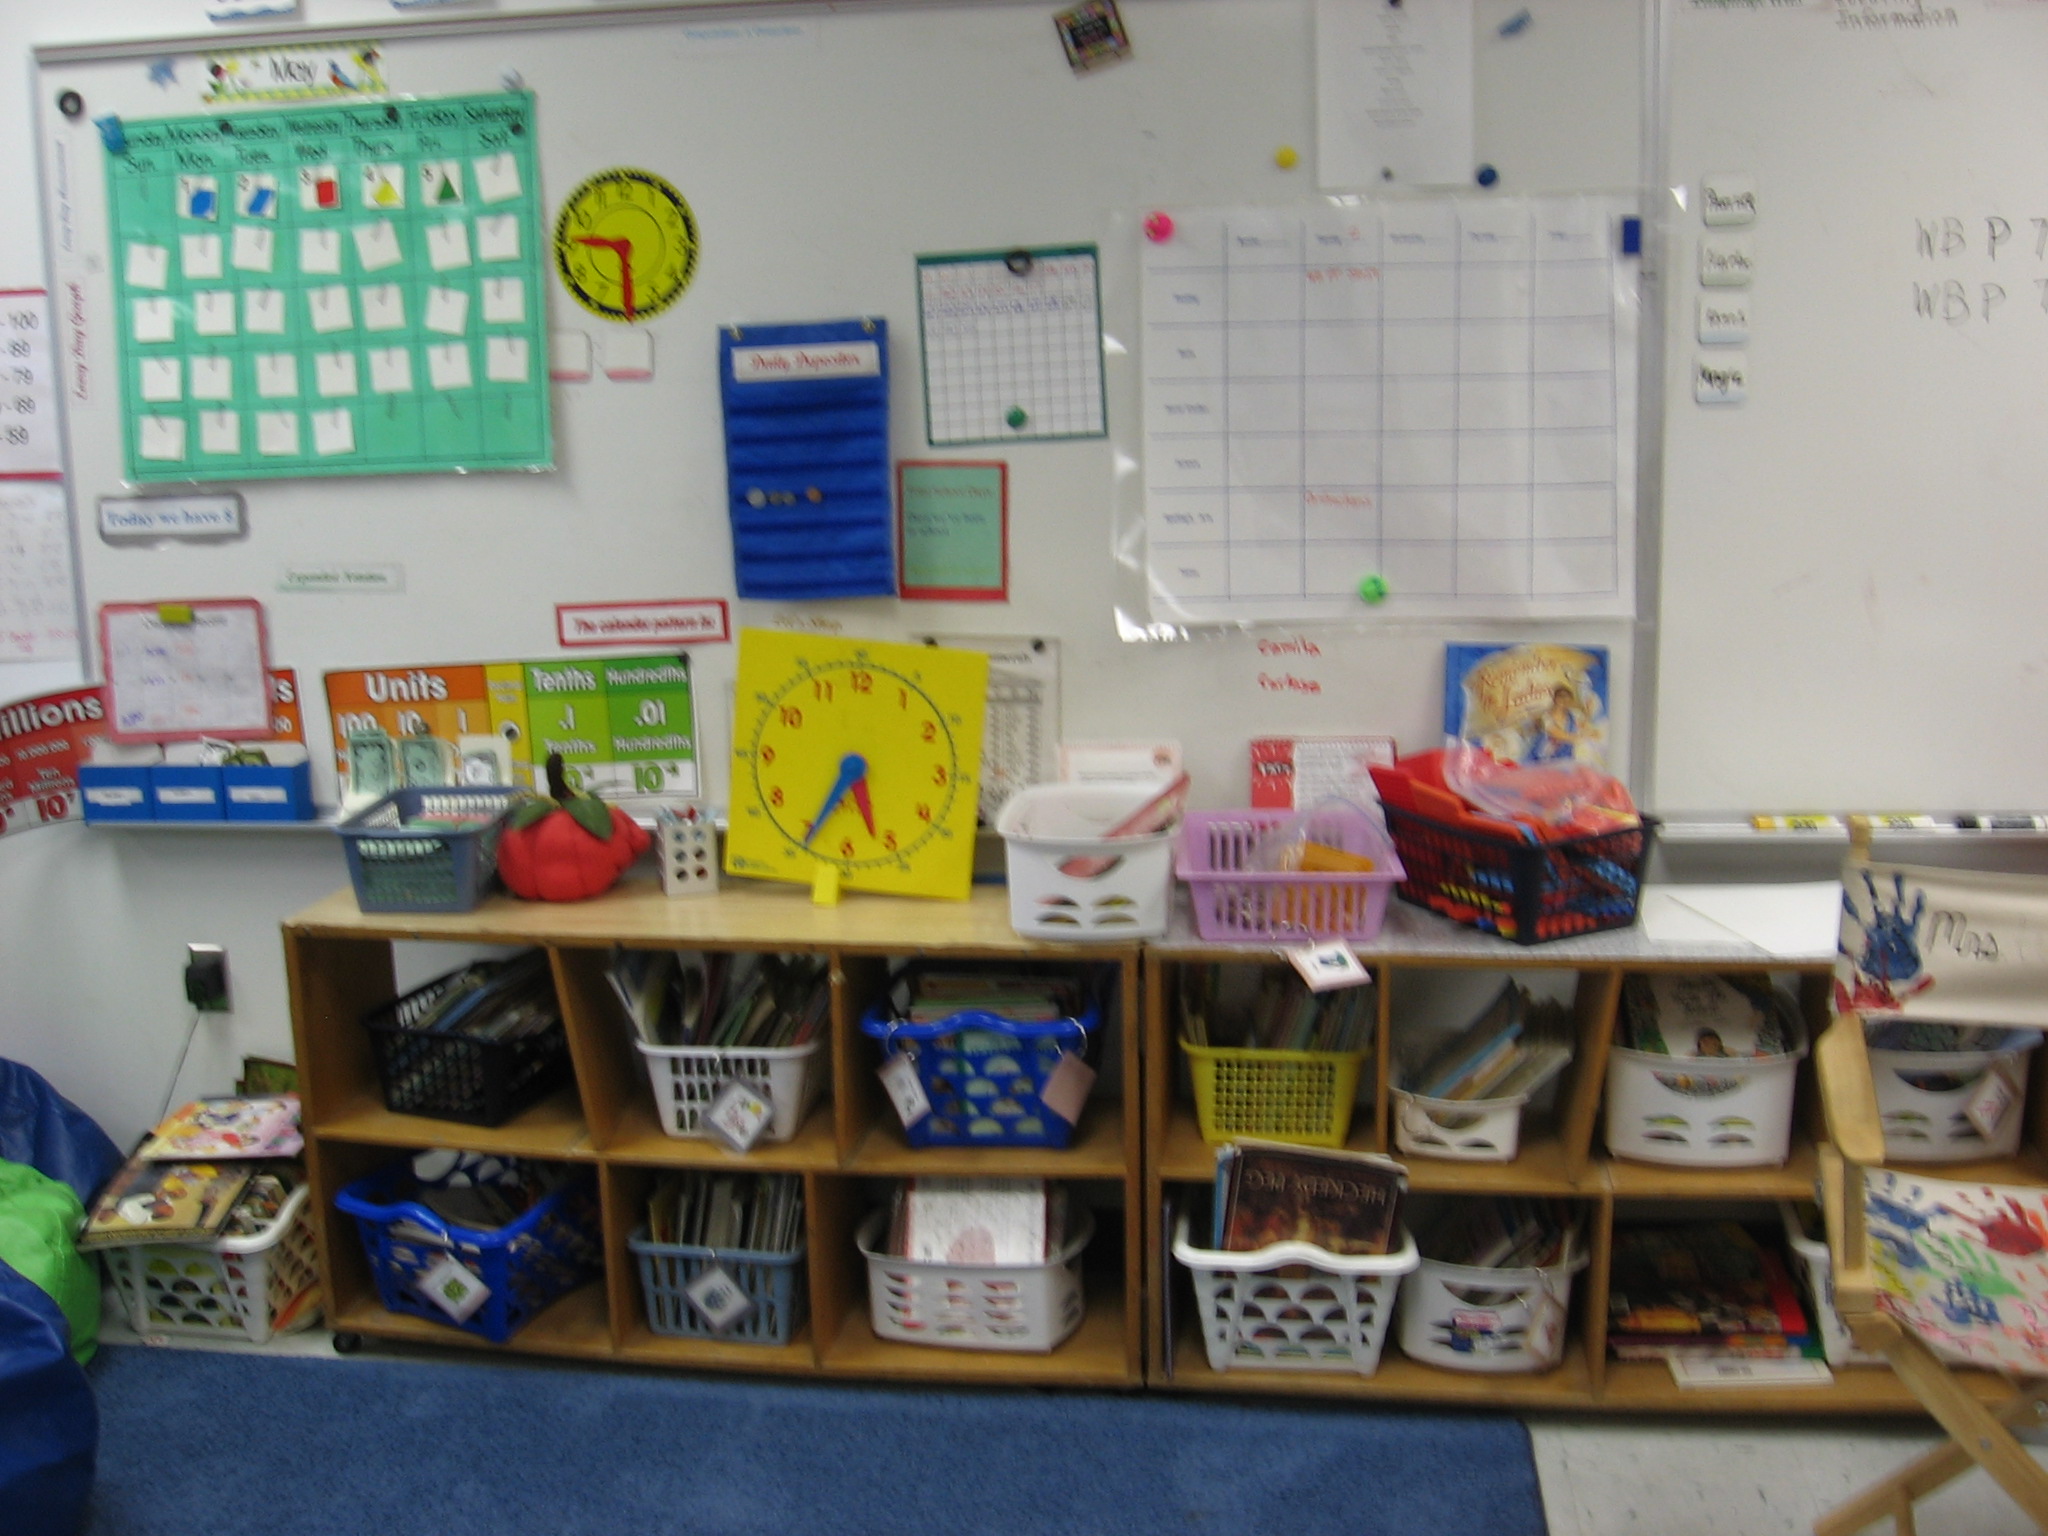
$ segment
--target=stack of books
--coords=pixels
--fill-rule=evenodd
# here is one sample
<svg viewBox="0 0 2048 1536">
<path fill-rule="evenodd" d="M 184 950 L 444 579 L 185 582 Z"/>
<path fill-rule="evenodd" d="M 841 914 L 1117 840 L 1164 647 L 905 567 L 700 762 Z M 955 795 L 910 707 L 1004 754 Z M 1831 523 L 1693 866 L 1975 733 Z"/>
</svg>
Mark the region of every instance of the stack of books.
<svg viewBox="0 0 2048 1536">
<path fill-rule="evenodd" d="M 901 1015 L 912 1023 L 937 1023 L 963 1011 L 987 1012 L 1015 1022 L 1043 1022 L 1078 1016 L 1085 1010 L 1086 991 L 1083 979 L 1076 973 L 1061 971 L 937 969 L 917 971 Z"/>
<path fill-rule="evenodd" d="M 1181 1026 L 1183 1040 L 1202 1047 L 1355 1053 L 1369 1047 L 1376 1015 L 1376 989 L 1370 984 L 1314 993 L 1290 967 L 1263 967 L 1253 996 L 1243 1001 L 1232 998 L 1220 965 L 1203 969 L 1191 966 L 1181 970 Z"/>
<path fill-rule="evenodd" d="M 1469 1101 L 1508 1099 L 1532 1090 L 1558 1068 L 1560 1048 L 1568 1058 L 1570 1047 L 1568 1020 L 1561 1004 L 1537 1001 L 1519 984 L 1508 980 L 1481 1015 L 1437 1045 L 1429 1054 L 1402 1074 L 1401 1087 L 1419 1097 L 1438 1100 Z"/>
<path fill-rule="evenodd" d="M 1402 1165 L 1379 1155 L 1319 1149 L 1244 1139 L 1217 1149 L 1212 1247 L 1226 1252 L 1249 1252 L 1287 1241 L 1306 1242 L 1334 1255 L 1387 1255 L 1402 1244 L 1401 1213 L 1408 1175 Z"/>
<path fill-rule="evenodd" d="M 479 962 L 456 974 L 424 1012 L 401 1026 L 411 1033 L 459 1035 L 482 1040 L 511 1041 L 529 1038 L 562 1025 L 546 951 L 536 948 L 505 961 Z"/>
<path fill-rule="evenodd" d="M 954 1265 L 1032 1266 L 1044 1263 L 1058 1255 L 1068 1239 L 1068 1197 L 1065 1188 L 1041 1179 L 968 1178 L 945 1176 L 921 1176 L 905 1181 L 894 1194 L 885 1250 L 889 1255 L 915 1262 Z"/>
<path fill-rule="evenodd" d="M 1698 1058 L 1775 1057 L 1792 1047 L 1787 1017 L 1789 1002 L 1762 978 L 1726 978 L 1713 976 L 1661 974 L 1630 976 L 1623 989 L 1621 1045 L 1648 1054 Z"/>
<path fill-rule="evenodd" d="M 1819 1359 L 1823 1351 L 1784 1260 L 1773 1243 L 1737 1221 L 1718 1221 L 1616 1227 L 1614 1232 L 1610 1276 L 1608 1342 L 1610 1354 L 1621 1360 L 1689 1358 Z"/>
<path fill-rule="evenodd" d="M 88 1213 L 76 1242 L 81 1250 L 159 1243 L 203 1243 L 229 1236 L 250 1236 L 265 1229 L 303 1178 L 301 1167 L 288 1160 L 302 1149 L 297 1097 L 283 1094 L 275 1097 L 224 1097 L 193 1101 L 166 1118 L 112 1177 Z"/>
<path fill-rule="evenodd" d="M 1450 1201 L 1417 1232 L 1417 1245 L 1425 1259 L 1482 1269 L 1550 1268 L 1571 1262 L 1579 1249 L 1581 1217 L 1575 1208 L 1559 1200 L 1515 1197 Z"/>
<path fill-rule="evenodd" d="M 653 1047 L 708 1047 L 739 1050 L 779 1049 L 805 1045 L 817 1036 L 829 1014 L 829 987 L 824 961 L 810 957 L 723 953 L 697 954 L 617 949 L 607 965 L 607 977 L 639 1041 Z"/>
<path fill-rule="evenodd" d="M 648 1200 L 648 1234 L 654 1243 L 756 1253 L 790 1254 L 802 1241 L 804 1222 L 802 1177 L 794 1174 L 753 1174 L 706 1170 L 666 1173 L 657 1180 Z"/>
</svg>

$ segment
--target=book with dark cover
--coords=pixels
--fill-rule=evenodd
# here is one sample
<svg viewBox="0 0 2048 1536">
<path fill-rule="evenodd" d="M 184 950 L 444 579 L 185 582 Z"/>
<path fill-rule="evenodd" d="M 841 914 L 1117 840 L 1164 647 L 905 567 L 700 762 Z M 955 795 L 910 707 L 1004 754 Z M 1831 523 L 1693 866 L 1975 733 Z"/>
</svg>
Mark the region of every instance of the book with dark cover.
<svg viewBox="0 0 2048 1536">
<path fill-rule="evenodd" d="M 197 1163 L 151 1162 L 136 1156 L 119 1169 L 96 1200 L 76 1240 L 80 1250 L 151 1243 L 205 1241 L 220 1235 L 258 1165 L 247 1162 Z"/>
<path fill-rule="evenodd" d="M 1608 1343 L 1618 1359 L 1662 1358 L 1674 1354 L 1713 1354 L 1773 1358 L 1817 1353 L 1816 1343 L 1796 1287 L 1780 1255 L 1738 1222 L 1721 1221 L 1620 1227 L 1614 1233 L 1610 1278 Z"/>
<path fill-rule="evenodd" d="M 1289 1240 L 1310 1243 L 1336 1255 L 1381 1255 L 1401 1243 L 1400 1213 L 1407 1180 L 1405 1168 L 1385 1157 L 1241 1139 L 1227 1170 L 1220 1246 L 1224 1251 L 1246 1252 Z"/>
</svg>

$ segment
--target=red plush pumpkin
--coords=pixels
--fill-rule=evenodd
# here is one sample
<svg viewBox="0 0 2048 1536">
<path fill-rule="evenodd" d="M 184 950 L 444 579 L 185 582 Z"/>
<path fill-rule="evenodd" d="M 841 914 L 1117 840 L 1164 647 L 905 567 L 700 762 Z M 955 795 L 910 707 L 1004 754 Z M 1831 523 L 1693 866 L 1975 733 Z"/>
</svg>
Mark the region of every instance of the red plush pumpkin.
<svg viewBox="0 0 2048 1536">
<path fill-rule="evenodd" d="M 533 797 L 516 809 L 498 844 L 498 870 L 509 890 L 522 898 L 557 901 L 581 900 L 605 892 L 649 845 L 651 836 L 620 809 L 569 789 L 560 753 L 548 757 L 545 769 L 551 798 Z"/>
</svg>

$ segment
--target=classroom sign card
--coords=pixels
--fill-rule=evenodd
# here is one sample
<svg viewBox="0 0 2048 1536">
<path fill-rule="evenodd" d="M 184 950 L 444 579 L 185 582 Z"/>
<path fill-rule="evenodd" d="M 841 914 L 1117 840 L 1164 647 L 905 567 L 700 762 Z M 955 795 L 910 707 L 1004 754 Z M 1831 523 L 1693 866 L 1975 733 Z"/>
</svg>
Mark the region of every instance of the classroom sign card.
<svg viewBox="0 0 2048 1536">
<path fill-rule="evenodd" d="M 552 467 L 552 435 L 545 347 L 543 263 L 533 97 L 509 93 L 123 122 L 124 148 L 105 154 L 126 476 L 135 483 Z"/>
<path fill-rule="evenodd" d="M 700 790 L 691 666 L 687 653 L 669 653 L 608 658 L 428 666 L 327 672 L 325 683 L 338 772 L 351 797 L 407 785 L 507 782 L 535 787 L 537 766 L 559 751 L 572 785 L 619 805 L 651 814 L 656 805 L 693 800 Z M 382 773 L 382 786 L 362 781 L 373 773 Z"/>
</svg>

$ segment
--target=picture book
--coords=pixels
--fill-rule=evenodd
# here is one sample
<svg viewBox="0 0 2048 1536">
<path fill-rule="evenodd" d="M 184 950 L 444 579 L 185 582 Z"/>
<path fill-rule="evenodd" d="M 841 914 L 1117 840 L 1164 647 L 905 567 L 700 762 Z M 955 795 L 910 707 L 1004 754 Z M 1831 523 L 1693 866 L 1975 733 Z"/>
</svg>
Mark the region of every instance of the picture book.
<svg viewBox="0 0 2048 1536">
<path fill-rule="evenodd" d="M 1640 974 L 1629 977 L 1624 987 L 1624 1044 L 1645 1053 L 1699 1058 L 1777 1056 L 1789 1048 L 1779 1006 L 1767 982 L 1730 979 L 1708 975 Z"/>
<path fill-rule="evenodd" d="M 1038 1179 L 1003 1179 L 921 1176 L 909 1181 L 903 1201 L 901 1257 L 921 1262 L 973 1265 L 1024 1265 L 1041 1263 L 1048 1252 L 1050 1202 L 1046 1182 Z"/>
<path fill-rule="evenodd" d="M 1375 1255 L 1388 1253 L 1401 1242 L 1400 1215 L 1408 1175 L 1400 1164 L 1381 1156 L 1243 1139 L 1219 1150 L 1220 1233 L 1216 1245 L 1224 1251 L 1245 1252 L 1288 1241 L 1307 1242 L 1336 1255 Z"/>
<path fill-rule="evenodd" d="M 1608 1342 L 1616 1359 L 1665 1359 L 1674 1354 L 1788 1358 L 1820 1352 L 1797 1289 L 1780 1254 L 1737 1221 L 1722 1221 L 1616 1227 L 1611 1258 Z"/>
<path fill-rule="evenodd" d="M 76 1242 L 81 1250 L 154 1243 L 208 1241 L 220 1235 L 254 1172 L 249 1163 L 151 1162 L 138 1154 L 118 1170 L 94 1203 Z"/>
<path fill-rule="evenodd" d="M 1473 1097 L 1472 1085 L 1495 1080 L 1512 1060 L 1514 1044 L 1523 1031 L 1529 1007 L 1529 993 L 1512 981 L 1507 981 L 1479 1017 L 1443 1041 L 1402 1085 L 1415 1093 L 1430 1098 Z"/>
<path fill-rule="evenodd" d="M 1571 762 L 1604 769 L 1609 735 L 1608 659 L 1605 647 L 1547 643 L 1499 644 L 1450 643 L 1446 646 L 1444 731 L 1447 738 L 1480 746 L 1504 761 L 1521 764 Z"/>
<path fill-rule="evenodd" d="M 145 1161 L 287 1157 L 300 1151 L 304 1142 L 299 1130 L 299 1101 L 295 1095 L 286 1094 L 268 1097 L 222 1097 L 189 1102 L 159 1124 L 137 1154 Z"/>
</svg>

